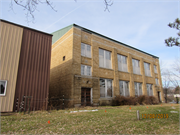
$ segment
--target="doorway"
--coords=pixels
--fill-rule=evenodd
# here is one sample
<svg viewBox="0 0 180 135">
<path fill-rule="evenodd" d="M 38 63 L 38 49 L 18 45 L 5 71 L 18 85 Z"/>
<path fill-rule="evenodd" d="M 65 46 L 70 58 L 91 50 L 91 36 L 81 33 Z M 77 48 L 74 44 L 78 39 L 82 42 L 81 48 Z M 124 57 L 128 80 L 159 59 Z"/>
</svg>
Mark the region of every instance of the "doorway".
<svg viewBox="0 0 180 135">
<path fill-rule="evenodd" d="M 90 106 L 91 104 L 91 88 L 81 88 L 81 106 Z"/>
<path fill-rule="evenodd" d="M 161 101 L 161 94 L 160 96 L 161 92 L 158 91 L 158 99 L 160 103 Z"/>
</svg>

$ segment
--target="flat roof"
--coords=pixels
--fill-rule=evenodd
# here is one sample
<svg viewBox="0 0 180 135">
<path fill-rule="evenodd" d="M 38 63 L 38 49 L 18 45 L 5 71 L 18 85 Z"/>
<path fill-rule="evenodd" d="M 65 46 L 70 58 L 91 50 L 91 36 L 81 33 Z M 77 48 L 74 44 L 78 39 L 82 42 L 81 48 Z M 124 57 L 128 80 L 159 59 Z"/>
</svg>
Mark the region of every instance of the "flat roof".
<svg viewBox="0 0 180 135">
<path fill-rule="evenodd" d="M 6 20 L 0 19 L 0 21 L 4 22 L 15 25 L 21 27 L 29 29 L 35 31 L 45 34 L 52 36 L 54 35 L 41 31 L 31 28 L 21 25 L 11 22 L 10 22 Z"/>
<path fill-rule="evenodd" d="M 120 44 L 133 49 L 145 54 L 152 56 L 154 58 L 155 58 L 159 59 L 160 58 L 156 56 L 148 53 L 140 50 L 131 46 L 124 43 L 118 41 L 110 38 L 98 33 L 85 28 L 80 26 L 76 24 L 73 24 L 73 26 L 79 28 L 84 31 L 89 33 L 92 34 L 92 33 L 107 39 Z"/>
</svg>

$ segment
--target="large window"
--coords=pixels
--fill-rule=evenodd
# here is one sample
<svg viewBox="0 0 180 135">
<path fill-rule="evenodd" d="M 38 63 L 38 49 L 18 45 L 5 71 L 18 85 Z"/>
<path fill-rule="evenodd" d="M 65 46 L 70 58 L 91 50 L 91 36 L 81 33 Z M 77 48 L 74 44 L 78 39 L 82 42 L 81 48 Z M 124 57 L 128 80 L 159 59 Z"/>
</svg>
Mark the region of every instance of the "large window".
<svg viewBox="0 0 180 135">
<path fill-rule="evenodd" d="M 86 57 L 90 57 L 91 59 L 91 46 L 83 43 L 81 43 L 81 55 Z"/>
<path fill-rule="evenodd" d="M 5 80 L 0 80 L 0 88 L 1 86 L 0 91 L 0 96 L 5 96 L 6 94 L 7 81 Z"/>
<path fill-rule="evenodd" d="M 154 72 L 157 73 L 157 67 L 158 66 L 154 65 Z"/>
<path fill-rule="evenodd" d="M 142 95 L 142 83 L 134 82 L 135 94 L 136 97 Z"/>
<path fill-rule="evenodd" d="M 134 74 L 140 74 L 140 61 L 135 59 L 132 59 L 133 71 Z"/>
<path fill-rule="evenodd" d="M 100 97 L 106 97 L 104 98 L 111 97 L 112 97 L 112 80 L 110 79 L 102 79 L 101 77 L 100 82 Z"/>
<path fill-rule="evenodd" d="M 147 95 L 149 96 L 153 96 L 152 85 L 153 84 L 146 84 L 147 90 Z"/>
<path fill-rule="evenodd" d="M 99 66 L 102 67 L 111 69 L 111 52 L 110 51 L 102 50 L 104 49 L 99 49 Z"/>
<path fill-rule="evenodd" d="M 156 84 L 157 85 L 159 85 L 158 78 L 155 78 Z"/>
<path fill-rule="evenodd" d="M 144 62 L 145 75 L 147 76 L 151 76 L 150 65 L 149 63 Z"/>
<path fill-rule="evenodd" d="M 120 95 L 128 97 L 126 96 L 129 96 L 129 82 L 127 81 L 119 81 L 120 93 Z"/>
<path fill-rule="evenodd" d="M 81 65 L 81 75 L 86 75 L 91 76 L 91 66 L 83 65 Z"/>
<path fill-rule="evenodd" d="M 123 71 L 128 72 L 127 65 L 127 57 L 122 55 L 117 54 L 119 55 L 117 55 L 118 59 L 118 69 L 119 71 Z"/>
</svg>

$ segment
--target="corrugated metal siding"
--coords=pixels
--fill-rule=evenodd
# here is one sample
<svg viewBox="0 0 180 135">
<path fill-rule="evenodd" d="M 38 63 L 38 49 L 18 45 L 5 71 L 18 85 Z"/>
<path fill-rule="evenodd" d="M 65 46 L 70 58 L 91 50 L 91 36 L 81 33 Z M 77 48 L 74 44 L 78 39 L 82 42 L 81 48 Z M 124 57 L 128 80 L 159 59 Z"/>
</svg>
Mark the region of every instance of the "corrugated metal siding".
<svg viewBox="0 0 180 135">
<path fill-rule="evenodd" d="M 18 73 L 16 87 L 16 91 L 14 101 L 14 111 L 16 110 L 15 104 L 18 97 L 19 101 L 19 105 L 22 100 L 23 95 L 24 96 L 32 96 L 31 105 L 31 110 L 35 108 L 35 110 L 43 109 L 43 105 L 46 110 L 47 106 L 47 102 L 49 87 L 50 67 L 51 46 L 52 40 L 52 36 L 33 31 L 28 29 L 24 28 L 23 35 L 21 50 L 20 56 Z M 19 110 L 18 106 L 17 110 Z"/>
<path fill-rule="evenodd" d="M 23 28 L 10 24 L 0 21 L 0 80 L 7 80 L 7 84 L 6 95 L 4 96 L 0 96 L 0 112 L 6 112 L 13 111 L 13 106 L 15 90 L 18 68 L 20 52 L 22 37 L 23 32 Z"/>
</svg>

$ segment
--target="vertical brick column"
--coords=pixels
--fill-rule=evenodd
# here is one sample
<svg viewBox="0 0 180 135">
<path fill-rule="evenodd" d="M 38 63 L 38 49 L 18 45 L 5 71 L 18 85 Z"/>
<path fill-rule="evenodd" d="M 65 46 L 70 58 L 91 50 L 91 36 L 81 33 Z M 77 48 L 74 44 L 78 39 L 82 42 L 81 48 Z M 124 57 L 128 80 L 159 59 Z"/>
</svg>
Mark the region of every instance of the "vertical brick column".
<svg viewBox="0 0 180 135">
<path fill-rule="evenodd" d="M 92 61 L 92 76 L 96 78 L 93 78 L 93 94 L 92 92 L 93 96 L 92 94 L 93 98 L 93 105 L 98 105 L 100 96 L 100 91 L 99 76 L 99 72 L 98 74 L 99 68 L 99 47 L 98 49 L 97 44 L 98 43 L 94 42 L 94 36 L 92 33 L 91 40 L 91 46 L 92 50 L 91 48 L 92 53 L 91 51 Z"/>
<path fill-rule="evenodd" d="M 112 68 L 114 69 L 114 73 L 113 88 L 113 97 L 118 96 L 116 95 L 120 95 L 119 88 L 119 81 L 118 66 L 117 51 L 117 49 L 113 48 L 112 55 Z"/>
<path fill-rule="evenodd" d="M 147 95 L 146 81 L 145 71 L 144 66 L 144 59 L 142 58 L 140 58 L 140 68 L 143 82 L 142 87 L 142 89 L 143 95 Z"/>
<path fill-rule="evenodd" d="M 80 77 L 76 76 L 74 78 L 74 106 L 77 107 L 81 106 L 81 77 L 79 76 Z"/>
<path fill-rule="evenodd" d="M 162 102 L 166 102 L 165 101 L 163 90 L 162 84 L 161 73 L 160 69 L 159 60 L 157 58 L 157 70 L 158 74 L 159 84 L 160 85 L 159 88 L 160 86 L 161 98 Z"/>
<path fill-rule="evenodd" d="M 81 80 L 82 80 L 80 76 L 81 74 L 81 40 L 82 36 L 81 34 L 81 30 L 76 28 L 76 30 L 74 27 L 73 36 L 73 63 L 72 67 L 73 77 L 74 78 L 73 82 L 74 84 L 73 89 L 74 105 L 75 106 L 81 106 Z M 76 76 L 77 75 L 79 76 Z"/>
<path fill-rule="evenodd" d="M 132 60 L 132 56 L 129 52 L 128 55 L 128 59 L 127 57 L 128 63 L 128 70 L 130 74 L 130 80 L 129 84 L 130 96 L 135 96 L 134 83 L 133 71 Z"/>
<path fill-rule="evenodd" d="M 153 96 L 155 96 L 158 100 L 158 97 L 156 87 L 155 77 L 154 68 L 154 61 L 150 63 L 150 67 L 151 75 L 153 78 Z"/>
</svg>

